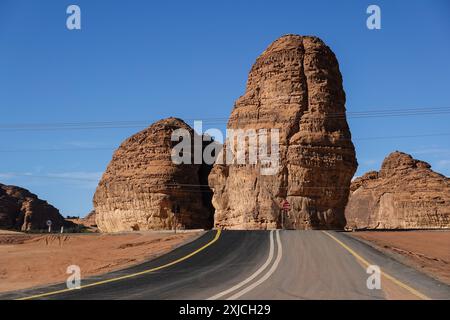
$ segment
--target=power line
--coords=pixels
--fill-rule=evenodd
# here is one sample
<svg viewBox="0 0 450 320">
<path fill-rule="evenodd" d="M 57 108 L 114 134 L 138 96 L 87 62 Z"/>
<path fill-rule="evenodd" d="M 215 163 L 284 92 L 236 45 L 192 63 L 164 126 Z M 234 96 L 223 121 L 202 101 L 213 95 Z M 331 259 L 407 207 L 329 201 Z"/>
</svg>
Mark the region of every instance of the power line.
<svg viewBox="0 0 450 320">
<path fill-rule="evenodd" d="M 50 123 L 33 123 L 11 124 L 0 124 L 0 131 L 32 131 L 55 130 L 76 130 L 107 129 L 136 128 L 146 127 L 159 119 L 147 120 L 117 121 L 83 122 L 72 122 Z M 404 117 L 408 116 L 445 115 L 450 114 L 450 107 L 437 107 L 435 108 L 420 108 L 398 109 L 370 110 L 351 112 L 346 112 L 328 113 L 323 116 L 315 118 L 309 118 L 320 120 L 324 118 L 337 119 L 356 118 L 354 119 L 369 118 Z M 226 124 L 230 118 L 220 117 L 215 118 L 192 118 L 183 120 L 188 122 L 201 121 L 206 124 Z"/>
<path fill-rule="evenodd" d="M 83 151 L 110 151 L 116 149 L 113 147 L 105 147 L 79 148 L 75 147 L 73 148 L 33 148 L 11 149 L 0 149 L 0 153 L 27 152 L 45 152 L 76 151 L 74 152 Z"/>
<path fill-rule="evenodd" d="M 101 147 L 81 148 L 83 147 L 77 148 L 78 147 L 70 148 L 33 148 L 11 149 L 0 149 L 0 153 L 12 153 L 19 152 L 17 153 L 26 152 L 64 152 L 93 151 L 113 151 L 119 147 Z M 354 137 L 351 139 L 343 139 L 346 140 L 352 140 L 356 141 L 361 140 L 374 140 L 395 139 L 416 138 L 438 136 L 450 136 L 450 133 L 428 133 L 426 134 L 405 135 L 383 136 L 361 137 Z"/>
<path fill-rule="evenodd" d="M 432 133 L 428 134 L 424 134 L 408 135 L 388 136 L 382 136 L 366 137 L 362 137 L 360 138 L 356 137 L 352 139 L 354 140 L 369 140 L 388 139 L 394 139 L 413 138 L 422 137 L 441 136 L 449 136 L 450 134 L 450 133 Z"/>
<path fill-rule="evenodd" d="M 208 193 L 212 192 L 209 185 L 205 184 L 172 183 L 167 183 L 169 184 L 154 185 L 155 189 L 149 192 L 155 192 L 163 190 L 175 190 L 194 192 L 204 192 Z M 70 180 L 82 181 L 95 182 L 99 182 L 100 179 L 79 178 L 73 177 L 62 177 L 50 175 L 38 175 L 15 173 L 11 173 L 10 176 L 13 177 L 17 176 L 22 177 L 40 178 L 47 179 Z M 351 186 L 347 187 L 320 186 L 304 186 L 300 189 L 315 190 L 313 189 L 323 190 L 321 189 L 330 190 L 349 190 Z M 419 189 L 415 188 L 415 189 L 399 191 L 400 192 L 407 192 L 412 193 L 421 192 L 419 193 L 428 192 L 436 192 L 435 190 L 423 189 Z M 365 189 L 375 189 L 378 187 L 367 187 L 361 186 Z M 266 188 L 268 187 L 264 184 L 261 185 Z M 267 189 L 269 192 L 271 190 Z"/>
<path fill-rule="evenodd" d="M 0 177 L 4 179 L 6 178 L 23 177 L 35 178 L 46 179 L 67 180 L 83 181 L 90 182 L 97 182 L 100 180 L 98 179 L 87 178 L 77 177 L 67 177 L 55 175 L 37 175 L 25 173 L 19 173 L 13 172 L 15 173 L 0 173 Z"/>
</svg>

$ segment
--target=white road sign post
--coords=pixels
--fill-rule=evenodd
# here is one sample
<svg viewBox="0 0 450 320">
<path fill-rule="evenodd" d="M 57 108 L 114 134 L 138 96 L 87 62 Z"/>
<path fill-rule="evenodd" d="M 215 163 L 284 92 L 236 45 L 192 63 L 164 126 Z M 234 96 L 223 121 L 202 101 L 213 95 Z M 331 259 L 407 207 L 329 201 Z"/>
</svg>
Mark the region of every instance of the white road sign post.
<svg viewBox="0 0 450 320">
<path fill-rule="evenodd" d="M 48 233 L 52 232 L 51 231 L 52 220 L 51 222 L 51 220 L 48 220 L 46 223 L 48 227 Z"/>
</svg>

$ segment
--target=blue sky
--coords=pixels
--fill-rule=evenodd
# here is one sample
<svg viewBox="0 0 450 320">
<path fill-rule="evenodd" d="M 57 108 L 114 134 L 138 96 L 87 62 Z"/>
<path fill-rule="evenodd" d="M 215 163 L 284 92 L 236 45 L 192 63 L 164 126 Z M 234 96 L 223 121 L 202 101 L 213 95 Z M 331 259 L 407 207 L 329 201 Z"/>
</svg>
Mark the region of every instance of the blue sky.
<svg viewBox="0 0 450 320">
<path fill-rule="evenodd" d="M 154 121 L 169 116 L 193 119 L 227 118 L 236 99 L 243 93 L 248 72 L 256 57 L 277 37 L 289 33 L 320 36 L 337 55 L 344 80 L 348 112 L 421 108 L 450 108 L 450 1 L 159 1 L 137 1 L 63 0 L 43 1 L 1 0 L 0 5 L 0 146 L 0 183 L 24 186 L 59 208 L 64 215 L 85 215 L 92 207 L 92 197 L 98 180 L 111 158 L 112 152 L 124 139 Z M 395 150 L 404 151 L 430 163 L 434 169 L 448 176 L 450 172 L 449 112 L 415 116 L 348 118 L 360 164 L 356 175 L 379 168 L 383 157 Z M 98 129 L 57 129 L 54 124 L 73 122 L 98 122 L 102 121 L 141 121 L 133 127 Z M 66 28 L 66 7 L 75 3 L 81 7 L 82 30 L 70 31 Z M 371 4 L 380 5 L 382 17 L 382 30 L 366 29 L 366 8 Z M 203 126 L 225 129 L 225 121 L 210 122 Z M 29 124 L 43 125 L 43 129 L 37 130 Z"/>
</svg>

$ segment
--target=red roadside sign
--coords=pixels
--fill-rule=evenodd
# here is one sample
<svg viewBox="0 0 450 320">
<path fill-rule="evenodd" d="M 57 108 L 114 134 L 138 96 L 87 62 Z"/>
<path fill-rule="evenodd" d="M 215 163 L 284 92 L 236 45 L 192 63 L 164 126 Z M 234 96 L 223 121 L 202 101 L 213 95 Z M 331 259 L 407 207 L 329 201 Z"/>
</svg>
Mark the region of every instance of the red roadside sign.
<svg viewBox="0 0 450 320">
<path fill-rule="evenodd" d="M 282 204 L 282 208 L 285 210 L 290 210 L 290 203 L 286 200 L 284 200 Z"/>
</svg>

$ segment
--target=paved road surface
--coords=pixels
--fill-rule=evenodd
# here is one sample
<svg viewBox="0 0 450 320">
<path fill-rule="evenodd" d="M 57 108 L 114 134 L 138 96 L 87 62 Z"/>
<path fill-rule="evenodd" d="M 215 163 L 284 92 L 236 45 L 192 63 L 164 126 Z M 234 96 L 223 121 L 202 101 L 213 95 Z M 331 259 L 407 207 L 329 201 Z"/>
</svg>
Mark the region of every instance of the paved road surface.
<svg viewBox="0 0 450 320">
<path fill-rule="evenodd" d="M 83 280 L 81 290 L 67 290 L 65 284 L 36 289 L 21 291 L 0 295 L 0 299 L 32 298 L 37 299 L 392 299 L 404 298 L 411 299 L 450 299 L 450 287 L 445 285 L 386 256 L 369 246 L 353 238 L 347 234 L 337 232 L 280 230 L 274 231 L 210 231 L 198 239 L 163 256 L 148 262 L 116 272 Z M 368 290 L 366 283 L 369 276 L 366 272 L 367 264 L 375 264 L 379 266 L 383 274 L 381 281 L 382 290 Z"/>
</svg>

